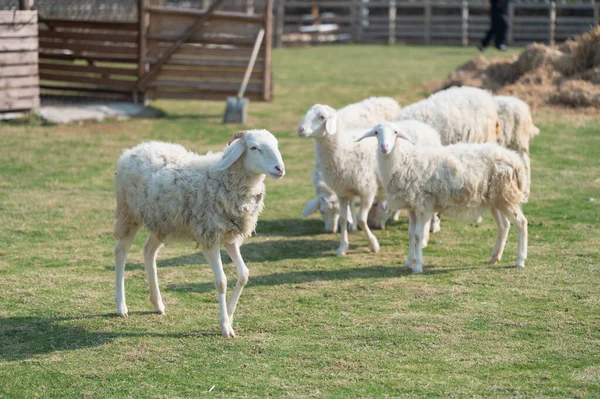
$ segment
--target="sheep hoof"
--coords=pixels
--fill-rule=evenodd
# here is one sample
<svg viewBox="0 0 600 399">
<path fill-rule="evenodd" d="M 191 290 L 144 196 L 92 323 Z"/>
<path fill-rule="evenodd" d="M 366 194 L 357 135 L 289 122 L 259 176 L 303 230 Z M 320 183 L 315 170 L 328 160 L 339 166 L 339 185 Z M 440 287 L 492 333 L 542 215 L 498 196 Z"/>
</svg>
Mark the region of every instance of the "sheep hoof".
<svg viewBox="0 0 600 399">
<path fill-rule="evenodd" d="M 409 260 L 407 260 L 403 266 L 402 268 L 405 269 L 412 269 L 412 262 Z"/>
<path fill-rule="evenodd" d="M 524 262 L 517 262 L 515 266 L 517 267 L 515 268 L 523 268 L 525 267 Z"/>
<path fill-rule="evenodd" d="M 418 264 L 415 264 L 412 269 L 414 275 L 415 274 L 422 274 L 423 272 L 422 265 Z"/>
<path fill-rule="evenodd" d="M 155 313 L 157 313 L 159 315 L 165 315 L 166 313 L 164 306 L 162 309 L 155 309 Z"/>
<path fill-rule="evenodd" d="M 380 246 L 377 241 L 372 241 L 374 242 L 370 242 L 369 245 L 370 250 L 374 253 L 378 253 L 380 249 Z"/>
<path fill-rule="evenodd" d="M 500 260 L 498 257 L 494 256 L 492 256 L 488 262 L 489 265 L 493 265 L 497 264 Z"/>
<path fill-rule="evenodd" d="M 336 255 L 339 256 L 345 256 L 348 248 L 348 244 L 346 243 L 344 243 L 340 245 L 336 252 Z"/>
<path fill-rule="evenodd" d="M 121 307 L 117 306 L 117 315 L 120 317 L 127 318 L 128 316 L 128 310 L 126 306 Z"/>
<path fill-rule="evenodd" d="M 421 245 L 422 249 L 426 248 L 428 244 L 428 240 L 424 239 L 421 241 Z"/>
<path fill-rule="evenodd" d="M 235 333 L 232 327 L 230 325 L 228 326 L 223 326 L 221 327 L 222 335 L 223 337 L 228 338 L 235 338 Z"/>
</svg>

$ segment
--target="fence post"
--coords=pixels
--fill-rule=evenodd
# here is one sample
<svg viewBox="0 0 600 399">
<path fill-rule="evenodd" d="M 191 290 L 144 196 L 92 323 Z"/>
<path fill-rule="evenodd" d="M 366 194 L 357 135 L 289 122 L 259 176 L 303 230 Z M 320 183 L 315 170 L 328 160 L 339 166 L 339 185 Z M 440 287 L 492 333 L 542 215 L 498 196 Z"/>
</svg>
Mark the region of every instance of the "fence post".
<svg viewBox="0 0 600 399">
<path fill-rule="evenodd" d="M 360 40 L 360 35 L 362 23 L 362 18 L 360 0 L 352 0 L 351 3 L 352 30 L 352 39 L 353 43 L 358 43 Z"/>
<path fill-rule="evenodd" d="M 138 78 L 141 78 L 146 72 L 146 31 L 148 24 L 148 17 L 146 14 L 146 0 L 138 0 Z M 135 103 L 139 103 L 146 104 L 146 97 L 145 92 L 139 92 L 136 90 L 133 94 L 133 99 Z"/>
<path fill-rule="evenodd" d="M 279 49 L 282 45 L 282 38 L 284 31 L 285 7 L 285 0 L 277 0 L 276 28 L 275 33 L 275 47 Z"/>
<path fill-rule="evenodd" d="M 389 0 L 388 21 L 388 44 L 391 45 L 395 44 L 395 34 L 396 30 L 395 28 L 396 16 L 396 1 L 394 0 Z"/>
<path fill-rule="evenodd" d="M 600 3 L 594 1 L 592 2 L 593 6 L 594 22 L 594 26 L 598 26 L 600 23 Z"/>
<path fill-rule="evenodd" d="M 271 56 L 273 32 L 273 0 L 267 0 L 264 11 L 265 39 L 263 43 L 265 50 L 264 55 L 263 78 L 263 97 L 265 101 L 272 101 L 272 84 Z"/>
<path fill-rule="evenodd" d="M 462 45 L 464 46 L 468 46 L 469 40 L 469 6 L 467 1 L 463 0 L 462 3 Z"/>
<path fill-rule="evenodd" d="M 22 10 L 31 10 L 33 7 L 33 1 L 35 0 L 19 0 L 19 9 Z"/>
<path fill-rule="evenodd" d="M 425 44 L 429 44 L 431 41 L 431 5 L 430 0 L 425 0 L 424 3 L 424 33 L 425 35 L 424 40 Z"/>
<path fill-rule="evenodd" d="M 555 43 L 555 36 L 556 14 L 556 4 L 553 0 L 549 4 L 549 22 L 548 39 L 549 45 L 554 45 Z"/>
<path fill-rule="evenodd" d="M 254 0 L 246 0 L 246 13 L 249 15 L 253 15 L 254 13 L 255 4 Z"/>
<path fill-rule="evenodd" d="M 514 35 L 515 13 L 515 6 L 513 2 L 509 2 L 508 9 L 508 25 L 509 23 L 508 32 L 508 36 L 507 40 L 509 45 L 512 45 L 514 41 Z"/>
</svg>

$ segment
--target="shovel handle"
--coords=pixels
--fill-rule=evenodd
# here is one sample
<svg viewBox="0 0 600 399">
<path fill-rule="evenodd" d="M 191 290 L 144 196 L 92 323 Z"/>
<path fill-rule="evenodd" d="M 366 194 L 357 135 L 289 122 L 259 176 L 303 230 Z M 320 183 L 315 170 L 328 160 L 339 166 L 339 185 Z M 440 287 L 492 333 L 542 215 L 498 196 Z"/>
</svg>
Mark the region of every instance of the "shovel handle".
<svg viewBox="0 0 600 399">
<path fill-rule="evenodd" d="M 242 98 L 244 94 L 250 78 L 250 76 L 254 67 L 255 62 L 265 33 L 265 29 L 261 28 L 256 38 L 250 59 L 247 67 L 245 73 L 242 83 L 237 95 L 238 99 Z"/>
</svg>

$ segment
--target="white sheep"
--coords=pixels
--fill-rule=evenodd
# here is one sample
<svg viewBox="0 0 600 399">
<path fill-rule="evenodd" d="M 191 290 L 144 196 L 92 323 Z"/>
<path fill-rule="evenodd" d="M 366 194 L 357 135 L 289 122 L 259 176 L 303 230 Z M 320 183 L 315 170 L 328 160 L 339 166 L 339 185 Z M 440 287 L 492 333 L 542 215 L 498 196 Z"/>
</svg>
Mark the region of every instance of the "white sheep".
<svg viewBox="0 0 600 399">
<path fill-rule="evenodd" d="M 338 114 L 344 119 L 346 128 L 368 128 L 381 121 L 393 120 L 398 117 L 401 108 L 397 101 L 389 97 L 370 97 L 353 104 L 348 105 L 338 110 Z M 324 220 L 326 231 L 335 233 L 337 229 L 337 221 L 339 217 L 339 201 L 333 192 L 323 180 L 317 158 L 313 174 L 313 185 L 316 191 L 316 197 L 307 203 L 303 211 L 304 218 L 319 210 Z M 357 227 L 356 223 L 354 197 L 349 200 L 348 221 L 351 225 L 350 231 L 355 231 Z M 378 226 L 383 221 L 387 219 L 387 214 L 375 213 L 368 220 L 369 225 Z M 317 114 L 310 115 L 310 109 L 303 119 L 307 121 Z M 316 141 L 315 147 L 319 145 Z"/>
<path fill-rule="evenodd" d="M 338 224 L 340 212 L 339 207 L 339 201 L 335 193 L 324 181 L 321 171 L 317 163 L 313 171 L 313 185 L 316 191 L 316 197 L 307 203 L 302 213 L 302 217 L 307 217 L 319 210 L 325 225 L 325 231 L 329 233 L 336 233 L 338 229 Z M 357 228 L 353 210 L 355 210 L 354 199 L 350 199 L 348 206 L 348 223 L 352 226 L 351 230 L 355 232 Z"/>
<path fill-rule="evenodd" d="M 501 132 L 498 138 L 498 143 L 505 147 L 516 151 L 520 153 L 527 167 L 528 175 L 528 187 L 526 191 L 527 197 L 529 196 L 529 190 L 531 182 L 531 173 L 529 153 L 529 144 L 533 137 L 539 134 L 540 130 L 534 125 L 530 109 L 527 103 L 514 96 L 494 96 L 493 98 L 496 104 L 501 128 Z"/>
<path fill-rule="evenodd" d="M 194 241 L 200 246 L 213 271 L 217 290 L 220 313 L 220 327 L 223 336 L 234 337 L 235 333 L 232 327 L 233 315 L 243 288 L 248 280 L 249 272 L 239 251 L 242 241 L 255 230 L 258 217 L 263 209 L 265 192 L 264 179 L 267 174 L 277 179 L 285 175 L 284 165 L 274 136 L 266 130 L 249 130 L 235 133 L 222 153 L 209 154 L 202 156 L 188 151 L 180 145 L 157 142 L 147 142 L 125 151 L 118 161 L 115 177 L 116 210 L 114 236 L 118 241 L 115 248 L 116 278 L 116 306 L 118 315 L 127 317 L 128 311 L 125 300 L 124 273 L 127 254 L 136 233 L 142 225 L 150 232 L 144 248 L 144 262 L 150 290 L 150 300 L 156 312 L 162 314 L 166 311 L 159 290 L 156 266 L 157 253 L 166 239 L 178 239 Z M 237 268 L 238 279 L 230 299 L 226 302 L 227 279 L 223 271 L 220 253 L 222 243 Z"/>
<path fill-rule="evenodd" d="M 418 120 L 431 126 L 439 132 L 443 146 L 461 142 L 475 143 L 484 142 L 495 142 L 500 132 L 497 109 L 491 94 L 484 90 L 471 87 L 453 87 L 436 93 L 425 99 L 402 108 L 396 120 Z"/>
<path fill-rule="evenodd" d="M 489 263 L 494 264 L 501 260 L 511 221 L 518 230 L 518 252 L 516 267 L 523 267 L 527 256 L 527 220 L 523 214 L 520 205 L 526 201 L 524 189 L 526 185 L 526 166 L 518 154 L 495 143 L 473 144 L 459 144 L 436 148 L 425 148 L 402 142 L 396 145 L 397 138 L 412 141 L 402 130 L 392 125 L 380 124 L 363 135 L 361 139 L 376 136 L 379 144 L 378 159 L 379 169 L 386 188 L 386 195 L 391 206 L 409 209 L 410 234 L 407 267 L 413 266 L 413 272 L 422 273 L 423 262 L 421 241 L 425 234 L 425 226 L 435 212 L 453 215 L 475 217 L 486 208 L 490 210 L 498 226 L 497 240 Z"/>
<path fill-rule="evenodd" d="M 298 137 L 306 138 L 310 137 L 316 140 L 315 150 L 319 165 L 326 183 L 336 194 L 339 200 L 340 208 L 340 217 L 339 221 L 341 233 L 340 245 L 335 253 L 339 256 L 345 255 L 349 245 L 347 232 L 348 208 L 349 200 L 356 196 L 360 197 L 360 209 L 356 218 L 358 226 L 365 232 L 369 243 L 369 248 L 376 254 L 379 250 L 379 243 L 367 225 L 367 214 L 372 205 L 375 198 L 383 198 L 383 189 L 377 168 L 377 164 L 375 152 L 375 143 L 355 143 L 354 141 L 363 130 L 353 130 L 346 127 L 344 118 L 334 109 L 325 105 L 317 104 L 310 108 L 298 127 Z"/>
</svg>

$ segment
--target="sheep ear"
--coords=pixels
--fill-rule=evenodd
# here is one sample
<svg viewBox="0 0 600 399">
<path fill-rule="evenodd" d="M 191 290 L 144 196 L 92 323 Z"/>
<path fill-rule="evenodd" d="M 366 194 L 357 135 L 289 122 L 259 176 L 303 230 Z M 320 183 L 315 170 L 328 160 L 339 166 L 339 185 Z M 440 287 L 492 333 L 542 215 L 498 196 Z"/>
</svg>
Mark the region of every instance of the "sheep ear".
<svg viewBox="0 0 600 399">
<path fill-rule="evenodd" d="M 367 132 L 361 137 L 354 141 L 357 142 L 358 142 L 366 138 L 370 137 L 374 137 L 375 135 L 376 129 L 372 129 Z"/>
<path fill-rule="evenodd" d="M 217 167 L 217 170 L 222 171 L 228 168 L 243 154 L 246 149 L 246 145 L 244 139 L 237 139 L 232 142 L 227 150 L 227 154 L 224 154 L 223 158 Z"/>
<path fill-rule="evenodd" d="M 398 138 L 399 138 L 403 139 L 414 145 L 414 143 L 411 138 L 410 138 L 402 132 L 398 131 L 399 132 L 396 132 Z"/>
<path fill-rule="evenodd" d="M 302 213 L 302 217 L 307 217 L 316 212 L 319 208 L 319 198 L 315 198 L 315 199 L 310 200 L 306 205 Z"/>
<path fill-rule="evenodd" d="M 326 122 L 326 131 L 330 134 L 335 134 L 337 131 L 337 115 L 332 115 L 334 116 L 329 117 Z"/>
</svg>

